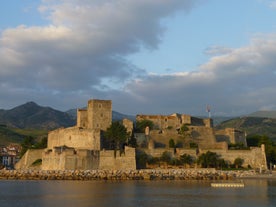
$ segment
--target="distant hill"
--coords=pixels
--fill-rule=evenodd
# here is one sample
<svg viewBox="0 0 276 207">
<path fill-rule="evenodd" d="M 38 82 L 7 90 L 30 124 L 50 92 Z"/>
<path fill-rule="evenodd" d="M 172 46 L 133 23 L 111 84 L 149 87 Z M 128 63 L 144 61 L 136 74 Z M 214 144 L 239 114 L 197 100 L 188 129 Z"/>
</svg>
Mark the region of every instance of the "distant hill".
<svg viewBox="0 0 276 207">
<path fill-rule="evenodd" d="M 252 113 L 247 116 L 252 117 L 256 117 L 271 118 L 275 118 L 276 120 L 276 111 L 258 111 L 253 113 Z"/>
<path fill-rule="evenodd" d="M 217 129 L 230 128 L 235 128 L 244 131 L 249 135 L 253 134 L 266 135 L 273 139 L 275 142 L 276 140 L 276 119 L 272 118 L 256 117 L 251 117 L 245 116 L 247 117 L 241 117 L 235 118 L 222 122 L 216 126 Z"/>
<path fill-rule="evenodd" d="M 115 111 L 112 111 L 112 120 L 115 121 L 119 121 L 124 119 L 125 118 L 126 118 L 130 120 L 135 121 L 136 117 L 137 116 L 123 114 Z M 77 109 L 71 109 L 65 112 L 67 113 L 72 117 L 75 119 L 76 119 L 77 113 Z M 81 108 L 84 109 L 85 109 L 85 107 Z"/>
<path fill-rule="evenodd" d="M 49 107 L 44 107 L 40 106 L 33 102 L 28 102 L 22 105 L 21 105 L 9 110 L 0 110 L 0 124 L 10 126 L 8 127 L 20 128 L 43 129 L 50 130 L 55 129 L 61 127 L 67 127 L 75 125 L 75 120 L 69 115 L 67 113 L 56 110 Z"/>
</svg>

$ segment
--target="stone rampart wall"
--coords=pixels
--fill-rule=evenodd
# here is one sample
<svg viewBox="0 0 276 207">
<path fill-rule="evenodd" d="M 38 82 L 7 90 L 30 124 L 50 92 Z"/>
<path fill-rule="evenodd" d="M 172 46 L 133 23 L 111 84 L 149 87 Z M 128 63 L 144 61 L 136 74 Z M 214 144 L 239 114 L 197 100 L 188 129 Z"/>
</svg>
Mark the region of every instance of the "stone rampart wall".
<svg viewBox="0 0 276 207">
<path fill-rule="evenodd" d="M 100 130 L 84 129 L 76 127 L 69 127 L 71 128 L 62 129 L 64 128 L 59 129 L 49 132 L 48 137 L 48 149 L 52 149 L 57 146 L 64 146 L 76 148 L 81 148 L 95 150 L 100 150 Z"/>
<path fill-rule="evenodd" d="M 15 168 L 16 169 L 26 169 L 30 168 L 33 162 L 39 159 L 43 159 L 42 158 L 43 149 L 29 149 L 23 156 L 19 161 L 19 162 L 16 163 Z"/>
<path fill-rule="evenodd" d="M 65 149 L 65 150 L 59 153 L 55 152 L 44 152 L 42 158 L 42 170 L 75 170 L 79 169 L 84 170 L 98 169 L 99 163 L 99 151 L 95 150 L 79 150 L 69 149 Z"/>
<path fill-rule="evenodd" d="M 121 169 L 132 170 L 136 169 L 136 157 L 135 148 L 127 147 L 125 147 L 124 153 L 120 153 L 119 151 L 116 152 L 116 156 L 114 156 L 114 150 L 104 150 L 100 152 L 100 156 L 99 169 L 103 169 L 112 170 L 112 169 L 117 170 Z"/>
<path fill-rule="evenodd" d="M 249 164 L 252 168 L 258 168 L 267 169 L 267 166 L 265 152 L 261 149 L 263 148 L 254 147 L 256 148 L 252 148 L 249 150 L 218 150 L 214 149 L 204 150 L 200 150 L 200 153 L 206 153 L 207 151 L 211 151 L 216 153 L 220 155 L 223 159 L 230 162 L 230 163 L 234 163 L 234 161 L 236 158 L 240 158 L 244 160 L 243 166 L 247 168 Z"/>
</svg>

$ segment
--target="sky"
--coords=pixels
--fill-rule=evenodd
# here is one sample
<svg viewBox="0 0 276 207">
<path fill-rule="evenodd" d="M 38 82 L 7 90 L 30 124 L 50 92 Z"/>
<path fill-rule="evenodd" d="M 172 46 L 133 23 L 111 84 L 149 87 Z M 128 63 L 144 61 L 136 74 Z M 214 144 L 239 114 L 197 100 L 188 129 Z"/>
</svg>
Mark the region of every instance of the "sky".
<svg viewBox="0 0 276 207">
<path fill-rule="evenodd" d="M 113 110 L 127 114 L 163 114 L 180 113 L 203 116 L 207 115 L 206 106 L 210 106 L 212 116 L 241 116 L 260 110 L 276 110 L 276 0 L 126 0 L 10 0 L 1 2 L 0 17 L 0 109 L 9 109 L 31 101 L 63 111 L 86 106 L 88 99 L 107 99 L 113 101 Z"/>
</svg>

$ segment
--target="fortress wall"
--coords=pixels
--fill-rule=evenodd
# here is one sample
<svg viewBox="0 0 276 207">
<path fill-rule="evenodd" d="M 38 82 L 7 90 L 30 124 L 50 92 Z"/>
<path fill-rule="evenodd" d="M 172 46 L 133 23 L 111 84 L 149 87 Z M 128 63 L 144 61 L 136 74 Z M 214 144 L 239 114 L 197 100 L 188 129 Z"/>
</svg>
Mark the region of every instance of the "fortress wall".
<svg viewBox="0 0 276 207">
<path fill-rule="evenodd" d="M 114 156 L 114 150 L 108 150 L 100 151 L 100 156 L 99 169 L 110 170 L 122 170 L 120 169 L 128 170 L 132 170 L 136 169 L 136 157 L 135 148 L 127 147 L 125 147 L 125 153 L 120 155 L 120 153 L 121 152 L 117 151 L 116 158 Z"/>
<path fill-rule="evenodd" d="M 31 166 L 33 162 L 39 159 L 42 159 L 42 154 L 44 150 L 42 149 L 30 149 L 26 151 L 26 152 L 20 160 L 20 161 L 16 163 L 15 168 L 16 169 L 27 169 Z"/>
<path fill-rule="evenodd" d="M 190 131 L 192 136 L 192 141 L 194 140 L 195 143 L 198 143 L 199 147 L 202 148 L 208 148 L 212 146 L 216 143 L 216 140 L 214 134 L 214 129 L 212 128 L 201 126 L 189 126 Z"/>
<path fill-rule="evenodd" d="M 165 129 L 169 127 L 170 126 L 174 128 L 178 128 L 181 126 L 180 122 L 180 118 L 176 115 L 167 115 L 169 116 L 163 115 L 137 115 L 136 118 L 137 121 L 148 120 L 152 121 L 155 126 L 160 129 Z"/>
<path fill-rule="evenodd" d="M 42 159 L 42 170 L 87 170 L 98 169 L 99 165 L 99 151 L 95 150 L 79 150 L 75 151 L 74 149 L 66 149 L 60 153 L 52 152 L 44 152 Z"/>
<path fill-rule="evenodd" d="M 247 144 L 244 132 L 237 130 L 233 128 L 227 128 L 225 129 L 218 130 L 215 132 L 216 140 L 219 141 L 226 141 L 229 145 L 230 143 L 232 144 L 243 143 L 245 147 Z"/>
<path fill-rule="evenodd" d="M 231 162 L 229 163 L 233 163 L 236 158 L 240 158 L 244 160 L 243 166 L 247 168 L 249 164 L 252 168 L 258 168 L 262 167 L 262 169 L 267 169 L 267 165 L 266 161 L 265 152 L 261 149 L 263 148 L 255 147 L 248 150 L 217 150 L 211 149 L 208 151 L 214 152 L 218 154 L 225 160 Z M 205 153 L 209 150 L 200 150 L 200 153 Z"/>
<path fill-rule="evenodd" d="M 53 131 L 51 131 L 48 135 L 48 148 L 52 149 L 56 146 L 62 146 L 66 145 L 67 147 L 80 148 L 92 149 L 96 150 L 100 150 L 100 130 L 84 129 L 76 127 L 70 127 L 72 128 L 60 129 Z"/>
</svg>

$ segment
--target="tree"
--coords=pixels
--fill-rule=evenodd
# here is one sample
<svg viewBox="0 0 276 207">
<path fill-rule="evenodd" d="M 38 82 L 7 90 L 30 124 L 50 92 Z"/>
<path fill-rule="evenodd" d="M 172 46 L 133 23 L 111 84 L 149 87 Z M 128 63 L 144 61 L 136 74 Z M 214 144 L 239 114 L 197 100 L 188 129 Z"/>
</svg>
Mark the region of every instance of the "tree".
<svg viewBox="0 0 276 207">
<path fill-rule="evenodd" d="M 134 135 L 134 134 L 133 132 L 128 142 L 128 145 L 131 147 L 136 148 L 138 146 L 137 141 L 137 140 Z"/>
<path fill-rule="evenodd" d="M 176 147 L 175 143 L 173 139 L 170 139 L 169 142 L 169 147 L 171 148 L 175 148 Z"/>
<path fill-rule="evenodd" d="M 127 130 L 120 122 L 116 121 L 117 122 L 113 122 L 109 128 L 108 127 L 104 134 L 104 137 L 107 138 L 110 143 L 113 143 L 114 155 L 116 158 L 116 150 L 118 149 L 122 150 L 126 141 L 129 136 L 129 135 L 127 132 Z"/>
<path fill-rule="evenodd" d="M 188 165 L 186 164 L 191 165 L 194 161 L 191 155 L 187 154 L 184 154 L 180 156 L 180 160 L 182 164 L 186 165 Z"/>
<path fill-rule="evenodd" d="M 271 163 L 275 164 L 276 162 L 276 148 L 274 143 L 268 136 L 264 135 L 254 135 L 250 136 L 247 136 L 247 140 L 248 146 L 256 146 L 260 147 L 263 143 L 265 146 L 265 150 L 267 162 L 268 166 Z"/>
<path fill-rule="evenodd" d="M 34 137 L 30 136 L 27 136 L 27 138 L 26 136 L 21 144 L 22 149 L 20 153 L 20 157 L 22 157 L 28 149 L 34 148 L 35 144 L 35 140 Z"/>
<path fill-rule="evenodd" d="M 140 120 L 142 121 L 138 121 L 136 122 L 136 126 L 135 128 L 136 132 L 144 133 L 145 132 L 145 128 L 148 126 L 150 130 L 153 129 L 154 125 L 154 123 L 152 121 L 148 120 Z"/>
<path fill-rule="evenodd" d="M 204 168 L 214 167 L 218 167 L 220 162 L 221 162 L 219 158 L 219 155 L 214 152 L 207 151 L 207 152 L 200 155 L 197 161 L 197 163 L 201 165 Z"/>
<path fill-rule="evenodd" d="M 165 150 L 162 154 L 161 159 L 160 157 L 161 161 L 168 163 L 170 163 L 171 159 L 171 155 L 170 152 L 166 151 Z"/>
<path fill-rule="evenodd" d="M 243 159 L 238 157 L 238 159 L 237 157 L 234 161 L 234 164 L 236 168 L 241 168 L 243 163 L 244 163 L 244 160 Z"/>
<path fill-rule="evenodd" d="M 184 124 L 180 127 L 179 134 L 180 134 L 185 137 L 190 137 L 191 135 L 189 131 L 189 129 L 188 124 Z"/>
</svg>

